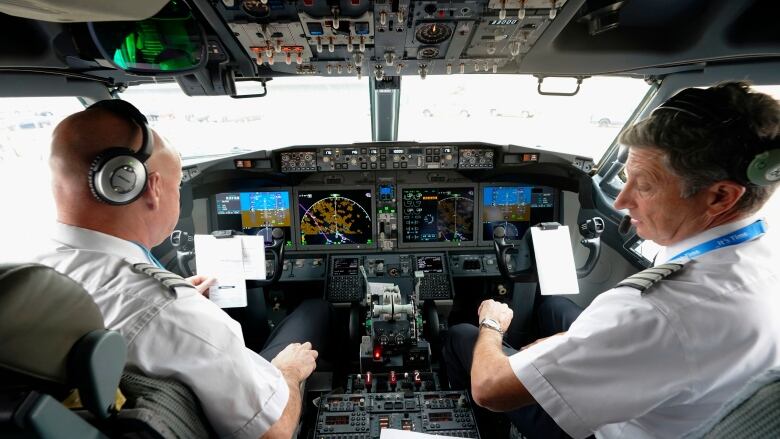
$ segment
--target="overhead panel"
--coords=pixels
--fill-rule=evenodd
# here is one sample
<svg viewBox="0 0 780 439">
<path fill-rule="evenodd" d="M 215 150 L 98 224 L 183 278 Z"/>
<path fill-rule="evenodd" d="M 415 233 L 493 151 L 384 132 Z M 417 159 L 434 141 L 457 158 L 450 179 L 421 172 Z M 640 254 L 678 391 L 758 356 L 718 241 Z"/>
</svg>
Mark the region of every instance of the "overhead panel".
<svg viewBox="0 0 780 439">
<path fill-rule="evenodd" d="M 223 1 L 216 6 L 246 51 L 262 67 L 263 74 L 275 75 L 302 74 L 329 76 L 372 76 L 378 81 L 386 77 L 417 74 L 423 79 L 429 75 L 497 73 L 517 73 L 523 58 L 565 4 L 567 0 L 493 0 L 456 2 L 389 0 L 368 1 L 364 0 L 299 0 L 295 2 L 248 0 Z"/>
</svg>

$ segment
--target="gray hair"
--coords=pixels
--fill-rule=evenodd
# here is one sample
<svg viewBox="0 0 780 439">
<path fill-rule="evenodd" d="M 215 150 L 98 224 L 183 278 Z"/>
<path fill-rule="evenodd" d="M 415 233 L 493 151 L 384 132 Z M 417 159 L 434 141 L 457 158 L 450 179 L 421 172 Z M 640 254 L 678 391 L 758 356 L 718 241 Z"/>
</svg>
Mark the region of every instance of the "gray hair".
<svg viewBox="0 0 780 439">
<path fill-rule="evenodd" d="M 755 153 L 738 133 L 731 135 L 733 130 L 727 130 L 673 111 L 659 111 L 625 130 L 619 138 L 620 143 L 636 148 L 654 147 L 663 151 L 665 164 L 683 180 L 681 197 L 688 198 L 718 181 L 729 180 L 743 181 L 745 177 L 734 175 L 745 170 L 738 166 L 735 171 L 735 163 L 749 163 Z M 747 123 L 748 128 L 760 141 L 775 139 L 780 135 L 780 105 L 772 96 L 752 91 L 745 82 L 730 82 L 706 89 L 716 95 Z M 737 203 L 736 208 L 743 213 L 752 213 L 760 209 L 771 196 L 777 185 L 759 186 L 747 184 L 745 193 Z"/>
</svg>

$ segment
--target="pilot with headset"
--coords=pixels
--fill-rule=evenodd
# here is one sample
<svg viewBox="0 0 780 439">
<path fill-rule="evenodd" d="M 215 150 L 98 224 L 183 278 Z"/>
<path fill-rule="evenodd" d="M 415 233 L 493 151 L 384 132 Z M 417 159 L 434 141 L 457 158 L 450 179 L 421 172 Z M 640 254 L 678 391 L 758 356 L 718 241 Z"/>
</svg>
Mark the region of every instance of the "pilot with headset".
<svg viewBox="0 0 780 439">
<path fill-rule="evenodd" d="M 128 364 L 151 376 L 174 378 L 187 385 L 197 396 L 212 427 L 220 437 L 250 438 L 265 437 L 291 437 L 297 426 L 301 407 L 300 385 L 314 370 L 319 351 L 325 347 L 331 310 L 324 301 L 305 301 L 276 328 L 259 355 L 245 347 L 240 325 L 203 295 L 210 281 L 202 275 L 185 280 L 165 270 L 148 250 L 165 240 L 175 227 L 179 216 L 179 189 L 182 173 L 179 155 L 148 127 L 146 118 L 132 105 L 120 100 L 105 100 L 69 117 L 58 125 L 53 134 L 50 163 L 58 220 L 53 238 L 54 248 L 37 260 L 71 277 L 89 292 L 101 310 L 108 328 L 118 330 L 128 342 Z"/>
<path fill-rule="evenodd" d="M 614 206 L 629 211 L 638 236 L 665 246 L 656 259 L 654 267 L 634 275 L 598 297 L 583 311 L 562 297 L 550 302 L 565 305 L 544 310 L 560 323 L 556 334 L 518 350 L 502 350 L 502 336 L 513 318 L 507 305 L 488 300 L 479 307 L 479 328 L 465 324 L 453 326 L 443 348 L 451 383 L 469 386 L 476 403 L 493 411 L 506 412 L 518 430 L 528 438 L 578 437 L 620 438 L 680 437 L 700 426 L 754 376 L 780 364 L 780 252 L 763 236 L 769 226 L 755 214 L 770 197 L 780 178 L 780 106 L 772 97 L 752 91 L 745 83 L 729 83 L 706 89 L 687 88 L 659 106 L 650 117 L 624 131 L 619 141 L 630 149 L 625 169 L 628 179 Z"/>
</svg>

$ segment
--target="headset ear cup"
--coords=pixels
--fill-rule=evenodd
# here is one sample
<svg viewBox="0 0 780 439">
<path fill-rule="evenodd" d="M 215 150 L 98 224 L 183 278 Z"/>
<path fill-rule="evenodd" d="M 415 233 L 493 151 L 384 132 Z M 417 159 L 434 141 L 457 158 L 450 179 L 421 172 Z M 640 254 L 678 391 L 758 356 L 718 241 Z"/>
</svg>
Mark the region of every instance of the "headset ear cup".
<svg viewBox="0 0 780 439">
<path fill-rule="evenodd" d="M 97 189 L 95 181 L 96 173 L 101 169 L 104 162 L 104 158 L 107 154 L 101 153 L 93 159 L 90 165 L 88 176 L 88 183 L 90 190 L 92 194 L 98 201 L 106 203 L 109 202 Z"/>
<path fill-rule="evenodd" d="M 777 183 L 780 179 L 780 149 L 771 149 L 755 156 L 748 166 L 746 172 L 748 180 L 752 183 L 759 186 L 768 186 Z"/>
<path fill-rule="evenodd" d="M 147 170 L 145 164 L 137 159 L 131 149 L 117 147 L 109 149 L 101 153 L 92 161 L 89 172 L 88 181 L 92 194 L 99 201 L 113 205 L 124 205 L 132 202 L 139 198 L 146 188 L 147 178 Z"/>
</svg>

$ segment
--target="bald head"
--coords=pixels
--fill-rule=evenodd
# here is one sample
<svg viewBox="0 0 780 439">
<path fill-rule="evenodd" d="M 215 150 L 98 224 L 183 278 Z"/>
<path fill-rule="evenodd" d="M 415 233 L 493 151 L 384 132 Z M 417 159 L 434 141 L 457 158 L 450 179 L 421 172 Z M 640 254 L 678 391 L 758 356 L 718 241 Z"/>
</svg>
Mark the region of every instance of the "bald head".
<svg viewBox="0 0 780 439">
<path fill-rule="evenodd" d="M 89 187 L 88 178 L 91 162 L 102 152 L 113 147 L 125 147 L 137 152 L 141 147 L 143 137 L 141 127 L 131 121 L 102 108 L 92 108 L 74 114 L 63 120 L 54 130 L 51 147 L 50 165 L 52 173 L 52 185 L 59 221 L 68 224 L 95 230 L 142 243 L 150 248 L 170 234 L 178 216 L 178 187 L 181 177 L 180 162 L 177 153 L 167 146 L 157 133 L 153 132 L 153 153 L 146 163 L 148 174 L 147 187 L 139 199 L 127 205 L 115 206 L 100 202 L 92 194 Z M 175 207 L 167 205 L 175 201 Z"/>
</svg>

